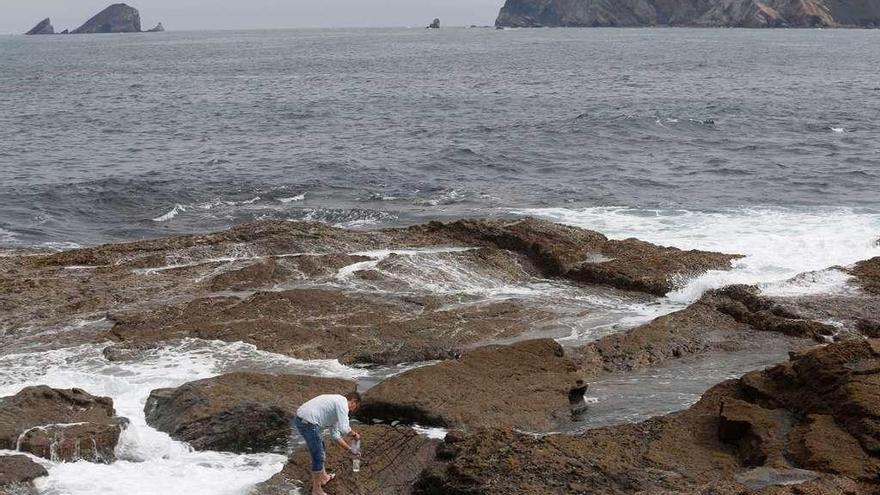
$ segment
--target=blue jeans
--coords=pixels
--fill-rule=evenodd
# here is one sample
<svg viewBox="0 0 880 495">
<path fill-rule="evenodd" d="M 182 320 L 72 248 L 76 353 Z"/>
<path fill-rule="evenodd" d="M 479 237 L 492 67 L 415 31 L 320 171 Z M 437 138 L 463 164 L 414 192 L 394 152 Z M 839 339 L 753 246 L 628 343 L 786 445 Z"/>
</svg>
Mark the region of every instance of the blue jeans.
<svg viewBox="0 0 880 495">
<path fill-rule="evenodd" d="M 304 421 L 297 416 L 293 421 L 293 425 L 305 441 L 310 453 L 311 461 L 311 472 L 315 473 L 323 471 L 325 460 L 325 453 L 321 430 L 318 426 Z"/>
</svg>

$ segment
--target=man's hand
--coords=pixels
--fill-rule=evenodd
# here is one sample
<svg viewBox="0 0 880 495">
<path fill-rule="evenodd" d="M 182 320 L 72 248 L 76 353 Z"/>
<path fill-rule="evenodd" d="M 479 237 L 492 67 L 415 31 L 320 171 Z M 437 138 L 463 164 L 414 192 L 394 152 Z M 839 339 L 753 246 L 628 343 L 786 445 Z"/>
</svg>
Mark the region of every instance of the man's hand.
<svg viewBox="0 0 880 495">
<path fill-rule="evenodd" d="M 350 434 L 354 439 L 359 441 L 361 439 L 361 435 L 357 432 L 353 430 L 352 430 Z"/>
</svg>

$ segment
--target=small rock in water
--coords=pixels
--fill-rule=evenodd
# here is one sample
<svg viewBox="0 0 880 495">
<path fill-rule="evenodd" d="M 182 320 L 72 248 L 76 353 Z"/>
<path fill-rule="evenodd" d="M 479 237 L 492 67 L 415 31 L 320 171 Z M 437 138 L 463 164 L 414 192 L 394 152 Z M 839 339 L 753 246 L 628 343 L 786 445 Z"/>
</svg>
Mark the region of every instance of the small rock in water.
<svg viewBox="0 0 880 495">
<path fill-rule="evenodd" d="M 432 23 L 428 26 L 426 27 L 429 29 L 439 29 L 440 27 L 440 20 L 439 18 L 435 18 Z"/>
</svg>

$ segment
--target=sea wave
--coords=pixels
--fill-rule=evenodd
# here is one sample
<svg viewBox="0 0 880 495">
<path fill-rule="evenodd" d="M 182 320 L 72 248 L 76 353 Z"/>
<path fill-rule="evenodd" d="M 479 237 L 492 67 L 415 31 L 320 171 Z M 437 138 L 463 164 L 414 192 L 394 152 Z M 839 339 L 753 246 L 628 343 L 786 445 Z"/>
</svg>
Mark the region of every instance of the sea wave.
<svg viewBox="0 0 880 495">
<path fill-rule="evenodd" d="M 684 303 L 698 299 L 705 291 L 736 283 L 755 284 L 783 283 L 803 273 L 814 272 L 837 266 L 845 266 L 880 255 L 880 247 L 876 243 L 880 230 L 880 214 L 851 208 L 782 208 L 760 207 L 729 209 L 717 211 L 699 211 L 679 209 L 642 209 L 622 207 L 600 207 L 579 209 L 558 208 L 514 209 L 512 213 L 539 217 L 562 223 L 599 231 L 612 238 L 620 239 L 634 237 L 657 244 L 686 249 L 698 249 L 745 255 L 733 263 L 733 269 L 728 271 L 711 271 L 693 279 L 683 280 L 679 289 L 668 297 Z M 815 290 L 806 284 L 800 287 L 805 294 Z M 827 279 L 817 278 L 815 284 L 827 284 Z M 796 287 L 792 286 L 788 290 L 796 292 Z"/>
</svg>

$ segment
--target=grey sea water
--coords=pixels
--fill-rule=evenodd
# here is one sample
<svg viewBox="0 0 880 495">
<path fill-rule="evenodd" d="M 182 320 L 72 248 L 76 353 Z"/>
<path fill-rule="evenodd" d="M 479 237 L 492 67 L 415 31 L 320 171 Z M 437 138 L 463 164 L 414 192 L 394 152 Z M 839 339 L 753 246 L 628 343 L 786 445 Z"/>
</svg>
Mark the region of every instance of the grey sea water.
<svg viewBox="0 0 880 495">
<path fill-rule="evenodd" d="M 615 206 L 703 211 L 758 206 L 801 208 L 840 206 L 876 212 L 880 204 L 880 50 L 880 30 L 590 29 L 493 30 L 492 29 L 309 30 L 38 37 L 0 36 L 0 246 L 64 243 L 90 244 L 220 228 L 257 219 L 309 219 L 353 226 L 387 225 L 454 216 L 494 214 L 508 209 Z"/>
</svg>

